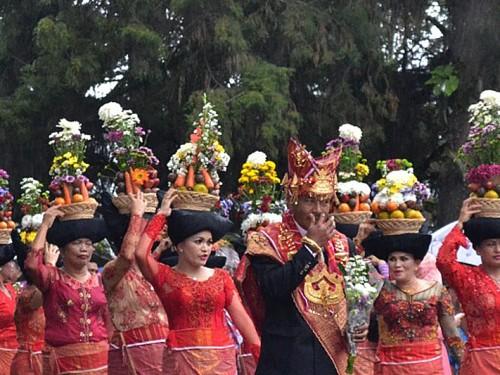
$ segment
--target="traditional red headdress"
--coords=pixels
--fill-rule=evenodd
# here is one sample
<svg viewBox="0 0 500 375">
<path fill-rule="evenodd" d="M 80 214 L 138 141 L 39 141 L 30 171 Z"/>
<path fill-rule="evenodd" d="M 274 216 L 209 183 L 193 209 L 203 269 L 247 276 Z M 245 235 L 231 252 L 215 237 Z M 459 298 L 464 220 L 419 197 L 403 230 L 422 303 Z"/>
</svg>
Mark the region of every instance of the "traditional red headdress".
<svg viewBox="0 0 500 375">
<path fill-rule="evenodd" d="M 329 149 L 324 155 L 319 158 L 315 159 L 313 157 L 298 140 L 293 138 L 289 140 L 288 149 L 288 172 L 283 179 L 283 185 L 289 202 L 293 203 L 297 202 L 299 197 L 304 196 L 310 196 L 322 200 L 328 200 L 336 197 L 336 188 L 337 180 L 336 171 L 342 150 L 341 148 Z"/>
</svg>

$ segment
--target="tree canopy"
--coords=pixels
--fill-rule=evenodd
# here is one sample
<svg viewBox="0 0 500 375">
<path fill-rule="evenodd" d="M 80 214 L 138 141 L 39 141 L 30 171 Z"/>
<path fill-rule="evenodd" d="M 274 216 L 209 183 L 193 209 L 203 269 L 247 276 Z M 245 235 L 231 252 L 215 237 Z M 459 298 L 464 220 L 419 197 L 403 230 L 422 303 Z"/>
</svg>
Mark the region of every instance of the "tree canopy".
<svg viewBox="0 0 500 375">
<path fill-rule="evenodd" d="M 259 149 L 277 161 L 281 172 L 286 168 L 286 146 L 289 136 L 296 135 L 317 154 L 337 133 L 338 126 L 347 122 L 361 127 L 364 133 L 362 148 L 373 170 L 376 160 L 397 157 L 412 159 L 421 178 L 430 180 L 443 203 L 436 212 L 439 225 L 456 217 L 458 205 L 464 195 L 461 173 L 454 161 L 454 153 L 467 134 L 467 109 L 483 89 L 500 89 L 499 2 L 494 0 L 463 1 L 455 0 L 380 0 L 288 0 L 3 0 L 0 5 L 0 167 L 8 170 L 16 184 L 27 175 L 46 182 L 52 154 L 47 144 L 48 135 L 61 117 L 82 122 L 84 131 L 93 135 L 93 143 L 88 153 L 95 174 L 104 161 L 101 151 L 102 137 L 97 111 L 104 102 L 115 101 L 137 113 L 145 126 L 153 130 L 149 142 L 163 164 L 159 175 L 166 176 L 166 161 L 185 140 L 192 118 L 201 108 L 202 95 L 205 91 L 217 110 L 223 130 L 224 144 L 233 158 L 224 181 L 227 190 L 234 189 L 241 164 L 249 153 Z M 104 86 L 112 89 L 104 95 L 99 92 Z"/>
</svg>

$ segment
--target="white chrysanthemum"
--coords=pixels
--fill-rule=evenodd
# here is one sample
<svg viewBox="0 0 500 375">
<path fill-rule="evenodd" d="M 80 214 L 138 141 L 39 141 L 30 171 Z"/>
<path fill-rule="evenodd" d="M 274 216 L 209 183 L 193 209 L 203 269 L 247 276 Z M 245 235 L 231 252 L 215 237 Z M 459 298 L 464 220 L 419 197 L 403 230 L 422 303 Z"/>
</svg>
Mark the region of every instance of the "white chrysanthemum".
<svg viewBox="0 0 500 375">
<path fill-rule="evenodd" d="M 32 219 L 32 223 L 31 224 L 33 229 L 37 229 L 41 226 L 43 219 L 43 213 L 39 213 L 41 214 L 37 214 L 33 215 Z"/>
<path fill-rule="evenodd" d="M 416 178 L 415 177 L 409 170 L 396 170 L 398 171 L 393 171 L 389 173 L 386 177 L 387 185 L 391 185 L 402 184 L 406 186 L 411 185 L 413 185 L 412 181 Z"/>
<path fill-rule="evenodd" d="M 265 222 L 267 222 L 270 224 L 274 223 L 278 223 L 282 221 L 282 216 L 277 214 L 272 213 L 268 213 L 260 214 L 251 213 L 247 217 L 241 224 L 241 230 L 244 237 L 250 229 L 255 229 L 261 225 Z"/>
<path fill-rule="evenodd" d="M 30 228 L 32 224 L 32 216 L 28 214 L 23 216 L 21 221 L 21 225 L 23 229 Z"/>
<path fill-rule="evenodd" d="M 119 104 L 115 102 L 110 102 L 105 104 L 99 108 L 98 115 L 100 119 L 101 120 L 105 122 L 121 114 L 123 110 L 123 109 L 120 104 Z"/>
<path fill-rule="evenodd" d="M 59 122 L 57 126 L 63 130 L 63 132 L 65 132 L 69 133 L 73 135 L 78 135 L 80 134 L 81 124 L 77 121 L 69 121 L 63 118 Z"/>
<path fill-rule="evenodd" d="M 484 90 L 480 95 L 480 100 L 481 100 L 489 105 L 493 106 L 497 106 L 500 107 L 500 92 L 499 92 L 492 90 Z"/>
<path fill-rule="evenodd" d="M 358 194 L 369 195 L 371 190 L 369 186 L 365 183 L 359 182 L 360 181 L 351 180 L 353 181 L 341 182 L 338 185 L 338 192 L 341 194 L 352 194 L 350 193 Z"/>
<path fill-rule="evenodd" d="M 255 165 L 260 165 L 264 164 L 267 160 L 267 156 L 264 152 L 258 151 L 256 151 L 254 152 L 248 156 L 246 162 L 251 163 Z"/>
<path fill-rule="evenodd" d="M 354 142 L 359 143 L 362 137 L 362 131 L 359 127 L 349 124 L 344 124 L 339 127 L 339 134 L 340 138 L 347 140 L 350 140 Z"/>
</svg>

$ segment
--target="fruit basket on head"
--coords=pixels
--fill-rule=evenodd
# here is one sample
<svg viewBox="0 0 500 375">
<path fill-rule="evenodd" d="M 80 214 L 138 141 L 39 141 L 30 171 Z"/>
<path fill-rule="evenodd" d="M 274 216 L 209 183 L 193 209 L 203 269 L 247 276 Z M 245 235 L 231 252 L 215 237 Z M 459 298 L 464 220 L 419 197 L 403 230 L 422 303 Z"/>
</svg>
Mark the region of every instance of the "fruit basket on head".
<svg viewBox="0 0 500 375">
<path fill-rule="evenodd" d="M 481 205 L 481 212 L 475 216 L 482 217 L 500 217 L 500 93 L 492 90 L 486 90 L 481 93 L 479 102 L 472 105 L 468 109 L 470 116 L 470 128 L 466 142 L 460 148 L 457 154 L 457 159 L 465 173 L 465 178 L 470 195 L 475 203 Z"/>
<path fill-rule="evenodd" d="M 12 218 L 12 212 L 13 196 L 9 189 L 9 174 L 4 169 L 0 169 L 0 245 L 4 245 L 10 243 L 10 233 L 16 225 Z"/>
<path fill-rule="evenodd" d="M 218 116 L 205 94 L 203 98 L 203 109 L 192 125 L 193 129 L 190 135 L 189 142 L 183 144 L 170 159 L 167 165 L 170 172 L 168 178 L 170 183 L 177 191 L 177 197 L 171 206 L 176 209 L 211 211 L 218 202 L 221 183 L 219 172 L 226 171 L 230 158 L 220 142 L 221 128 L 218 122 Z"/>
<path fill-rule="evenodd" d="M 110 102 L 100 107 L 98 114 L 103 123 L 104 137 L 109 158 L 106 170 L 111 171 L 116 189 L 116 194 L 113 198 L 113 203 L 121 214 L 129 214 L 129 195 L 142 191 L 146 202 L 146 212 L 155 213 L 158 204 L 157 193 L 160 181 L 156 167 L 160 162 L 149 147 L 145 146 L 149 132 L 140 126 L 140 118 L 130 110 L 124 110 L 119 103 Z"/>
<path fill-rule="evenodd" d="M 373 189 L 375 194 L 372 205 L 372 209 L 376 216 L 375 225 L 386 235 L 394 235 L 408 233 L 418 233 L 423 224 L 425 219 L 422 213 L 424 201 L 430 198 L 430 189 L 425 183 L 419 182 L 413 171 L 412 164 L 405 159 L 392 159 L 377 162 L 377 167 L 381 172 L 383 177 L 374 184 Z"/>
<path fill-rule="evenodd" d="M 21 189 L 21 195 L 17 202 L 20 205 L 23 215 L 20 228 L 17 228 L 21 242 L 29 246 L 35 239 L 37 231 L 42 223 L 43 217 L 43 212 L 48 208 L 49 202 L 49 192 L 45 190 L 43 184 L 39 181 L 30 177 L 28 178 L 23 178 L 20 185 Z"/>
<path fill-rule="evenodd" d="M 51 145 L 55 153 L 49 173 L 52 178 L 49 188 L 51 194 L 54 199 L 50 203 L 54 205 L 61 205 L 60 209 L 65 215 L 59 219 L 63 221 L 94 218 L 93 217 L 98 205 L 97 201 L 90 196 L 94 184 L 84 174 L 90 165 L 85 162 L 86 143 L 90 140 L 90 136 L 81 132 L 81 124 L 76 121 L 69 121 L 65 119 L 61 119 L 56 127 L 61 130 L 52 133 L 49 137 L 49 145 Z"/>
<path fill-rule="evenodd" d="M 344 124 L 339 127 L 339 137 L 330 141 L 327 145 L 327 150 L 334 148 L 342 148 L 342 153 L 339 162 L 338 170 L 337 201 L 335 205 L 334 213 L 335 221 L 340 224 L 360 224 L 368 219 L 372 216 L 370 195 L 371 191 L 370 186 L 362 181 L 369 173 L 369 168 L 359 148 L 362 137 L 362 131 L 359 127 L 349 124 Z"/>
</svg>

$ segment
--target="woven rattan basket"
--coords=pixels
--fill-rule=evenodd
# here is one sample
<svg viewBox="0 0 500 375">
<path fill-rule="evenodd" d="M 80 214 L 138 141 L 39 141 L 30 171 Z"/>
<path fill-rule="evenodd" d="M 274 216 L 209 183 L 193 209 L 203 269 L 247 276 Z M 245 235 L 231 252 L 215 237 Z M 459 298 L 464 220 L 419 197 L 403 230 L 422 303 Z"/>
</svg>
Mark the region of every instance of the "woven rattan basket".
<svg viewBox="0 0 500 375">
<path fill-rule="evenodd" d="M 353 211 L 355 212 L 335 213 L 333 214 L 335 218 L 335 221 L 340 224 L 360 224 L 365 221 L 369 219 L 371 217 L 372 213 L 371 211 Z"/>
<path fill-rule="evenodd" d="M 178 190 L 176 199 L 173 201 L 172 206 L 175 209 L 181 209 L 201 211 L 210 211 L 216 205 L 220 198 L 217 196 L 205 193 L 201 193 L 192 191 L 182 191 Z"/>
<path fill-rule="evenodd" d="M 479 204 L 481 207 L 481 212 L 475 215 L 477 217 L 500 218 L 500 199 L 477 198 L 473 198 L 471 201 L 472 204 Z"/>
<path fill-rule="evenodd" d="M 112 201 L 115 206 L 118 210 L 120 214 L 129 214 L 130 212 L 129 207 L 130 199 L 126 194 L 121 194 L 113 198 Z M 148 213 L 155 213 L 158 206 L 158 201 L 156 193 L 144 193 L 144 200 L 146 201 L 146 205 L 145 212 Z"/>
<path fill-rule="evenodd" d="M 10 243 L 11 241 L 11 233 L 12 229 L 0 229 L 0 245 L 5 245 Z"/>
<path fill-rule="evenodd" d="M 59 209 L 66 214 L 62 217 L 60 217 L 60 221 L 65 221 L 85 219 L 92 219 L 97 208 L 98 204 L 96 200 L 90 197 L 87 201 L 65 205 L 61 206 Z"/>
<path fill-rule="evenodd" d="M 425 219 L 376 219 L 373 224 L 382 231 L 384 235 L 396 235 L 410 233 L 418 233 L 420 229 L 425 221 Z"/>
</svg>

